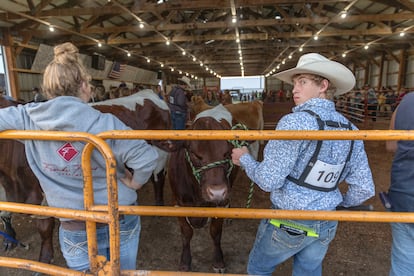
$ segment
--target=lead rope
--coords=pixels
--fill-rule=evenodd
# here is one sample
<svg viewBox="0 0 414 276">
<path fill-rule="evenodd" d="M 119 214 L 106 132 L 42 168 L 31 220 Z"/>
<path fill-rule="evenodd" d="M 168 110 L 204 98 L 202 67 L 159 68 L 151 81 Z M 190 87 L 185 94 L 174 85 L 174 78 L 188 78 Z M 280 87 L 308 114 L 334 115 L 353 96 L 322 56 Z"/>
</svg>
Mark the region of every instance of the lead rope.
<svg viewBox="0 0 414 276">
<path fill-rule="evenodd" d="M 252 180 L 250 183 L 249 191 L 246 203 L 246 208 L 250 208 L 253 195 L 254 191 L 254 184 L 255 184 Z M 229 140 L 229 144 L 230 142 L 234 147 L 239 148 L 240 148 L 243 146 L 248 146 L 249 144 L 245 141 L 233 140 Z M 232 131 L 233 130 L 237 129 L 248 130 L 247 126 L 243 124 L 239 123 L 237 123 L 232 127 Z"/>
</svg>

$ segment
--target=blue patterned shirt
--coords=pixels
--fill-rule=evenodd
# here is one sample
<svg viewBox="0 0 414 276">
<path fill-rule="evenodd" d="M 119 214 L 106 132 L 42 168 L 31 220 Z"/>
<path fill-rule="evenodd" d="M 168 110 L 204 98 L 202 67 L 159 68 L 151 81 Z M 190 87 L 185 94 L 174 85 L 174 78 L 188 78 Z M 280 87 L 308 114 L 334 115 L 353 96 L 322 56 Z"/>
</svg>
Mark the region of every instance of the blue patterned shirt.
<svg viewBox="0 0 414 276">
<path fill-rule="evenodd" d="M 344 195 L 338 189 L 328 192 L 319 191 L 301 186 L 290 181 L 285 177 L 289 175 L 295 178 L 299 178 L 316 149 L 317 140 L 270 140 L 265 147 L 262 162 L 258 162 L 249 154 L 242 155 L 240 159 L 241 164 L 250 179 L 256 183 L 263 191 L 270 192 L 270 198 L 273 205 L 280 209 L 295 210 L 333 210 L 339 205 L 347 207 L 361 204 L 375 194 L 375 189 L 372 176 L 364 146 L 363 141 L 355 141 L 350 160 L 346 165 L 339 182 L 346 181 L 349 187 Z M 334 102 L 325 99 L 313 98 L 293 108 L 293 113 L 286 115 L 278 122 L 276 130 L 320 130 L 316 118 L 303 110 L 310 110 L 319 115 L 322 120 L 330 120 L 347 124 L 348 120 L 335 110 Z M 339 164 L 345 162 L 350 149 L 351 141 L 347 140 L 324 140 L 317 159 L 330 164 Z M 325 130 L 338 130 L 331 127 L 325 126 Z M 353 130 L 357 130 L 356 126 L 352 125 Z"/>
</svg>

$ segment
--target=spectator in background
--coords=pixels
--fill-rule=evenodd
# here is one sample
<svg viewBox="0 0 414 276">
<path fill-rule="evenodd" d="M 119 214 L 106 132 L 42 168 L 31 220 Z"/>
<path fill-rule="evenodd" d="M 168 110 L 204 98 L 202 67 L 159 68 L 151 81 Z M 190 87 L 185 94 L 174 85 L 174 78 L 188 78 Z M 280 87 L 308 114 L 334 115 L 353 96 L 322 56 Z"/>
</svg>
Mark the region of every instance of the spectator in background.
<svg viewBox="0 0 414 276">
<path fill-rule="evenodd" d="M 109 90 L 109 99 L 114 99 L 119 98 L 120 94 L 119 92 L 119 88 L 112 86 L 111 86 Z"/>
<path fill-rule="evenodd" d="M 164 93 L 162 89 L 161 85 L 157 85 L 155 89 L 155 93 L 157 94 L 160 99 L 164 99 Z"/>
<path fill-rule="evenodd" d="M 207 90 L 207 92 L 204 98 L 204 102 L 209 105 L 211 106 L 215 106 L 219 104 L 219 102 L 216 97 L 216 94 L 212 91 L 211 90 Z"/>
<path fill-rule="evenodd" d="M 104 101 L 108 99 L 109 99 L 109 93 L 106 91 L 104 86 L 102 85 L 97 85 L 95 88 L 95 99 L 98 103 L 100 101 Z"/>
<path fill-rule="evenodd" d="M 396 106 L 398 106 L 401 101 L 408 92 L 408 88 L 401 88 L 398 95 L 396 99 Z"/>
<path fill-rule="evenodd" d="M 183 76 L 178 79 L 178 83 L 172 89 L 169 95 L 169 100 L 168 104 L 170 108 L 173 129 L 178 130 L 183 130 L 186 128 L 187 116 L 188 114 L 187 93 L 191 92 L 191 88 L 192 88 L 189 77 Z"/>
<path fill-rule="evenodd" d="M 119 97 L 123 97 L 130 96 L 131 94 L 131 90 L 126 86 L 118 88 L 119 92 Z"/>
<path fill-rule="evenodd" d="M 39 88 L 35 87 L 32 90 L 33 97 L 33 101 L 36 102 L 42 102 L 46 100 L 44 96 L 40 93 Z"/>
<path fill-rule="evenodd" d="M 365 95 L 367 102 L 368 115 L 371 116 L 371 120 L 373 121 L 377 121 L 376 120 L 377 111 L 376 113 L 378 101 L 376 93 L 374 89 L 367 84 L 364 87 Z"/>
</svg>

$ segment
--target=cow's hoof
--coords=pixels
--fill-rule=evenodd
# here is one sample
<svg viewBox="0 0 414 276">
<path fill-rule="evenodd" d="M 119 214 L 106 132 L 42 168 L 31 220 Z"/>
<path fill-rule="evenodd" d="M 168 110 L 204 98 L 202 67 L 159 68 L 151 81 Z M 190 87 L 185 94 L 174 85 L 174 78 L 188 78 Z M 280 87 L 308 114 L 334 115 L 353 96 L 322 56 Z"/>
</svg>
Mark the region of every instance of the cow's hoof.
<svg viewBox="0 0 414 276">
<path fill-rule="evenodd" d="M 215 273 L 224 274 L 226 269 L 225 268 L 225 267 L 218 268 L 218 267 L 213 266 L 213 269 Z"/>
</svg>

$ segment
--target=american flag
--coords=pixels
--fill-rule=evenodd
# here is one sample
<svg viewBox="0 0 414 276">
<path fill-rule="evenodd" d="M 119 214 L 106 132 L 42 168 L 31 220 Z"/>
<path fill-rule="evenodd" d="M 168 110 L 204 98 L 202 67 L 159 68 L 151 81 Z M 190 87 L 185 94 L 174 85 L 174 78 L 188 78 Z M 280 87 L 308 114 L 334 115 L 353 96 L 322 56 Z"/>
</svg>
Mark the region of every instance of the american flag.
<svg viewBox="0 0 414 276">
<path fill-rule="evenodd" d="M 121 63 L 115 61 L 112 66 L 112 68 L 108 75 L 109 78 L 115 79 L 119 79 L 126 66 L 125 64 L 121 64 Z"/>
</svg>

